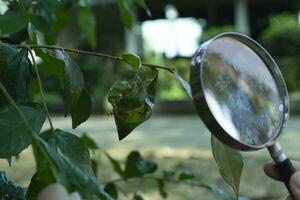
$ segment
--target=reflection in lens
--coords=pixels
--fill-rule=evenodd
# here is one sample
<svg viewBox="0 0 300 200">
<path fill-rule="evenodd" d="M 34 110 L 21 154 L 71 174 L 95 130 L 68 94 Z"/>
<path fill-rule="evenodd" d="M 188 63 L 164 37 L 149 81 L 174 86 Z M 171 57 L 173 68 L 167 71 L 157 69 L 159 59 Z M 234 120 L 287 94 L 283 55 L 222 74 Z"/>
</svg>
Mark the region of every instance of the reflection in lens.
<svg viewBox="0 0 300 200">
<path fill-rule="evenodd" d="M 283 106 L 275 81 L 266 65 L 258 55 L 254 51 L 244 44 L 233 39 L 224 37 L 212 41 L 207 47 L 202 61 L 201 78 L 205 97 L 209 107 L 217 121 L 227 133 L 237 140 L 243 143 L 258 146 L 264 144 L 274 137 L 277 133 L 278 128 L 281 123 L 283 115 Z"/>
</svg>

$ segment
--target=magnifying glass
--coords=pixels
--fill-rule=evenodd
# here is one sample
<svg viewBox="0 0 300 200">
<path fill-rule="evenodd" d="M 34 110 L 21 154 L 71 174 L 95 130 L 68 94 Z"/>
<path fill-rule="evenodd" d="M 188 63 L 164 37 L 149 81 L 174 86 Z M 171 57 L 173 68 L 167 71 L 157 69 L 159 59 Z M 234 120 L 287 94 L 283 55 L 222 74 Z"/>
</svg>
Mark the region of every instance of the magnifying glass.
<svg viewBox="0 0 300 200">
<path fill-rule="evenodd" d="M 289 112 L 289 103 L 288 94 L 284 80 L 280 71 L 273 59 L 262 46 L 247 36 L 237 33 L 230 33 L 221 34 L 206 42 L 198 49 L 192 59 L 192 63 L 190 73 L 190 83 L 192 91 L 193 100 L 199 116 L 212 134 L 225 144 L 238 150 L 245 151 L 249 151 L 258 150 L 266 147 L 274 161 L 276 169 L 282 180 L 290 192 L 289 185 L 289 180 L 295 170 L 287 156 L 283 153 L 282 149 L 277 141 L 283 130 L 287 124 Z"/>
</svg>

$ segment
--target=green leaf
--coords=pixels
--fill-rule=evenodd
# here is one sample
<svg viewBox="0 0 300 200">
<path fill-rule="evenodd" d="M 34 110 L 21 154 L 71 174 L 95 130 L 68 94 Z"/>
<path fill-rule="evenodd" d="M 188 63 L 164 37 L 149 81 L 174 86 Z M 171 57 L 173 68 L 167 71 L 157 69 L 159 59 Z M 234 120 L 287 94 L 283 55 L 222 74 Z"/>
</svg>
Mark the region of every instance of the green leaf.
<svg viewBox="0 0 300 200">
<path fill-rule="evenodd" d="M 91 161 L 92 169 L 96 177 L 98 176 L 98 163 L 95 159 L 91 159 Z"/>
<path fill-rule="evenodd" d="M 150 10 L 148 8 L 145 2 L 145 0 L 133 0 L 134 4 L 135 3 L 142 8 L 145 9 L 146 13 L 147 11 L 148 16 L 152 17 L 150 16 L 152 15 Z"/>
<path fill-rule="evenodd" d="M 11 106 L 5 106 L 0 111 L 0 158 L 9 158 L 16 155 L 26 148 L 31 144 L 31 136 L 23 120 L 20 116 L 16 109 Z M 46 118 L 46 115 L 42 107 L 37 104 L 31 103 L 29 104 L 19 105 L 19 107 L 24 114 L 29 124 L 35 133 L 39 133 L 44 122 Z"/>
<path fill-rule="evenodd" d="M 26 27 L 27 23 L 26 19 L 21 13 L 9 10 L 2 15 L 0 15 L 0 35 L 9 34 L 17 32 L 21 30 Z"/>
<path fill-rule="evenodd" d="M 235 193 L 236 197 L 240 196 L 239 195 L 239 191 L 240 179 L 242 173 L 243 167 L 243 158 L 239 151 L 233 149 L 227 146 L 222 143 L 216 138 L 213 135 L 211 139 L 212 151 L 213 155 L 218 165 L 220 173 L 223 178 L 226 182 L 226 183 L 230 185 Z"/>
<path fill-rule="evenodd" d="M 108 193 L 112 197 L 115 199 L 119 198 L 118 197 L 118 193 L 116 185 L 113 183 L 109 183 L 105 185 L 104 191 Z"/>
<path fill-rule="evenodd" d="M 182 87 L 188 95 L 192 98 L 193 98 L 190 84 L 186 81 L 175 71 L 173 74 L 174 74 L 175 78 L 177 81 Z"/>
<path fill-rule="evenodd" d="M 83 170 L 81 166 L 78 167 L 78 163 L 74 163 L 77 159 L 81 162 L 83 161 L 77 157 L 74 158 L 76 152 L 69 152 L 71 146 L 77 145 L 77 141 L 80 141 L 80 139 L 76 140 L 76 143 L 72 142 L 70 146 L 66 147 L 62 147 L 58 145 L 60 150 L 67 148 L 64 153 L 68 152 L 69 157 L 66 156 L 66 154 L 62 154 L 50 145 L 38 137 L 34 137 L 33 147 L 34 151 L 35 158 L 37 163 L 37 173 L 34 177 L 31 182 L 28 191 L 27 196 L 28 200 L 35 199 L 37 194 L 41 188 L 38 191 L 35 186 L 44 184 L 44 186 L 53 182 L 57 182 L 62 184 L 70 192 L 75 191 L 79 192 L 82 199 L 91 200 L 98 198 L 102 200 L 112 200 L 112 198 L 106 193 L 98 182 L 95 176 L 90 174 Z M 63 138 L 64 142 L 63 145 L 69 145 Z M 58 137 L 64 137 L 67 134 L 63 134 Z M 78 155 L 78 150 L 75 149 Z M 68 137 L 70 136 L 67 132 Z"/>
<path fill-rule="evenodd" d="M 22 50 L 18 52 L 17 52 L 12 59 L 10 59 L 1 77 L 0 76 L 0 80 L 10 95 L 17 103 L 24 102 L 29 100 L 30 82 L 30 75 L 31 73 L 30 62 L 28 58 L 28 54 L 27 50 Z M 0 107 L 5 105 L 9 105 L 4 95 L 0 95 Z M 11 58 L 11 56 L 8 57 Z"/>
<path fill-rule="evenodd" d="M 109 92 L 108 99 L 112 106 L 113 106 L 113 110 L 115 121 L 117 127 L 119 139 L 121 140 L 131 133 L 134 129 L 142 123 L 147 120 L 151 117 L 154 104 L 156 89 L 158 71 L 154 69 L 141 67 L 138 71 L 136 75 L 132 80 L 126 81 L 117 81 L 111 88 Z"/>
<path fill-rule="evenodd" d="M 133 200 L 143 200 L 144 199 L 140 194 L 136 193 L 135 193 L 133 197 Z"/>
<path fill-rule="evenodd" d="M 50 34 L 52 33 L 51 26 L 45 18 L 39 15 L 30 15 L 30 22 L 36 29 L 44 34 Z"/>
<path fill-rule="evenodd" d="M 83 89 L 81 94 L 77 102 L 75 102 L 71 109 L 72 123 L 72 128 L 74 129 L 84 122 L 89 118 L 91 113 L 91 109 L 92 103 L 89 95 L 86 89 Z"/>
<path fill-rule="evenodd" d="M 124 25 L 129 29 L 131 29 L 133 25 L 133 17 L 128 7 L 127 1 L 125 0 L 118 0 L 118 6 L 120 10 L 121 19 Z"/>
<path fill-rule="evenodd" d="M 137 70 L 141 65 L 141 61 L 140 57 L 134 54 L 124 54 L 121 56 L 124 61 L 134 69 Z"/>
<path fill-rule="evenodd" d="M 0 76 L 1 78 L 2 74 L 6 69 L 8 65 L 15 56 L 17 52 L 17 50 L 12 46 L 8 44 L 2 43 L 0 41 Z"/>
<path fill-rule="evenodd" d="M 64 78 L 65 63 L 61 60 L 55 57 L 48 52 L 50 51 L 44 51 L 40 49 L 36 49 L 35 51 L 36 55 L 42 59 L 41 69 L 44 74 L 49 75 L 56 75 L 59 79 L 62 82 Z"/>
<path fill-rule="evenodd" d="M 84 87 L 84 78 L 82 73 L 79 67 L 71 60 L 67 54 L 65 54 L 64 57 L 65 66 L 64 79 L 63 84 L 64 82 L 64 102 L 65 110 L 66 108 L 65 114 L 70 112 L 71 109 L 75 104 L 76 106 L 81 94 Z"/>
<path fill-rule="evenodd" d="M 126 162 L 125 170 L 124 172 L 124 176 L 127 178 L 134 177 L 138 177 L 148 174 L 154 173 L 157 169 L 158 168 L 157 164 L 152 161 L 146 160 L 142 157 L 138 151 L 132 151 L 128 156 Z"/>
<path fill-rule="evenodd" d="M 111 157 L 106 151 L 105 154 L 111 163 L 115 172 L 121 176 L 123 177 L 124 176 L 124 172 L 121 167 L 120 163 L 112 157 Z"/>
<path fill-rule="evenodd" d="M 49 144 L 54 148 L 57 147 L 61 153 L 71 161 L 71 162 L 76 164 L 78 168 L 79 168 L 83 171 L 87 172 L 89 175 L 93 175 L 92 165 L 91 164 L 91 160 L 88 148 L 84 142 L 83 143 L 82 139 L 75 135 L 62 130 L 56 129 L 54 135 L 50 132 L 53 130 L 50 130 L 43 132 L 40 136 Z"/>
<path fill-rule="evenodd" d="M 108 159 L 112 165 L 114 171 L 122 177 L 124 176 L 124 171 L 122 169 L 120 164 L 117 160 L 110 156 L 110 154 L 105 151 L 103 151 L 105 155 Z M 100 150 L 99 146 L 97 144 L 91 137 L 86 134 L 83 134 L 81 137 L 81 139 L 86 145 L 90 150 Z"/>
<path fill-rule="evenodd" d="M 161 196 L 161 197 L 166 198 L 167 198 L 168 194 L 165 189 L 165 183 L 163 179 L 161 179 L 157 180 L 157 181 L 159 192 Z"/>
<path fill-rule="evenodd" d="M 186 180 L 194 179 L 195 178 L 194 174 L 191 174 L 193 173 L 186 171 L 184 171 L 180 173 L 179 176 L 179 180 L 183 181 Z"/>
<path fill-rule="evenodd" d="M 4 198 L 3 200 L 11 200 L 9 199 L 18 200 L 26 200 L 25 196 L 26 194 L 26 190 L 27 189 L 23 188 L 17 184 L 12 182 L 7 179 L 5 172 L 1 171 L 0 172 L 0 197 L 1 199 Z"/>
<path fill-rule="evenodd" d="M 168 181 L 169 180 L 173 177 L 174 177 L 176 173 L 174 171 L 168 170 L 163 170 L 163 176 L 164 180 Z"/>
<path fill-rule="evenodd" d="M 84 37 L 88 39 L 89 45 L 93 48 L 95 48 L 97 44 L 96 35 L 96 20 L 95 16 L 90 7 L 81 7 L 79 8 L 78 19 L 78 24 L 80 28 L 81 32 L 81 33 Z"/>
<path fill-rule="evenodd" d="M 27 31 L 30 39 L 32 43 L 33 42 L 34 44 L 38 44 L 40 45 L 44 44 L 43 39 L 42 33 L 39 32 L 34 25 L 30 22 L 29 22 L 27 27 Z"/>
<path fill-rule="evenodd" d="M 52 13 L 55 13 L 62 5 L 61 1 L 59 0 L 42 0 L 41 2 L 43 6 L 44 10 L 46 10 Z"/>
<path fill-rule="evenodd" d="M 85 133 L 80 137 L 80 138 L 90 150 L 95 150 L 99 149 L 99 147 L 95 141 L 89 136 Z"/>
<path fill-rule="evenodd" d="M 82 91 L 84 88 L 84 78 L 82 73 L 79 67 L 69 56 L 66 52 L 57 50 L 56 52 L 52 55 L 61 60 L 65 63 L 64 72 L 63 84 L 64 88 L 63 96 L 64 104 L 64 108 L 65 116 L 66 116 L 70 113 L 72 108 L 77 105 L 82 93 Z"/>
<path fill-rule="evenodd" d="M 208 184 L 203 184 L 202 182 L 201 186 L 202 185 L 201 187 L 205 188 L 211 192 L 213 194 L 214 194 L 224 200 L 236 200 L 236 198 L 234 198 L 227 192 L 226 192 L 220 188 L 216 186 Z"/>
</svg>

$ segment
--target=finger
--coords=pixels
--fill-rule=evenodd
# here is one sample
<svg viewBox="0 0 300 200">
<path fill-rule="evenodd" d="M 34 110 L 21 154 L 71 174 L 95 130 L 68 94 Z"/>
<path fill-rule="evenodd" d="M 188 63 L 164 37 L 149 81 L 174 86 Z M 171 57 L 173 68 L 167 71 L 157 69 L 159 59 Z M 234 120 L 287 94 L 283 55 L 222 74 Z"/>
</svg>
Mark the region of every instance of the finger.
<svg viewBox="0 0 300 200">
<path fill-rule="evenodd" d="M 67 190 L 61 185 L 59 184 L 51 184 L 45 188 L 38 194 L 37 199 L 38 200 L 69 200 Z"/>
<path fill-rule="evenodd" d="M 69 200 L 81 200 L 81 199 L 80 195 L 76 192 L 72 193 L 69 195 Z"/>
<path fill-rule="evenodd" d="M 280 177 L 276 170 L 274 163 L 268 162 L 270 163 L 268 163 L 264 166 L 264 170 L 265 174 L 274 179 L 280 181 Z M 295 167 L 296 171 L 299 171 L 300 169 L 300 163 L 296 161 L 292 161 L 293 166 Z"/>
<path fill-rule="evenodd" d="M 264 166 L 264 171 L 266 175 L 276 180 L 280 181 L 280 179 L 278 173 L 276 171 L 273 163 L 270 162 L 268 163 Z"/>
</svg>

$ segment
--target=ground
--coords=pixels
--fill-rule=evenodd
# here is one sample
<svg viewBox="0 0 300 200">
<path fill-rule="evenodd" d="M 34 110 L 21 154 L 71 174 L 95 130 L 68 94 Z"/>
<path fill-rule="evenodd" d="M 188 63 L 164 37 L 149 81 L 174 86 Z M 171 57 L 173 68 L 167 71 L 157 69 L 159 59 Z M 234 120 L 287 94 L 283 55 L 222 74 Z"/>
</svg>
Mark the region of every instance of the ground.
<svg viewBox="0 0 300 200">
<path fill-rule="evenodd" d="M 137 129 L 121 142 L 118 141 L 115 125 L 112 117 L 108 116 L 93 116 L 84 124 L 79 127 L 75 132 L 80 135 L 85 132 L 91 135 L 97 142 L 100 146 L 108 151 L 118 159 L 123 160 L 128 152 L 136 149 L 140 150 L 142 154 L 157 161 L 161 168 L 185 170 L 189 170 L 195 173 L 197 179 L 203 182 L 217 185 L 228 191 L 231 191 L 224 183 L 220 177 L 217 167 L 213 159 L 210 148 L 210 134 L 198 117 L 193 115 L 185 116 L 165 116 L 156 115 Z M 255 152 L 249 152 L 243 153 L 245 160 L 245 164 L 241 182 L 241 194 L 251 199 L 263 199 L 270 200 L 284 199 L 286 192 L 284 185 L 276 182 L 265 176 L 262 169 L 264 164 L 271 159 L 266 149 Z M 9 178 L 18 181 L 23 185 L 27 185 L 34 170 L 34 163 L 31 154 L 31 149 L 27 149 L 24 153 L 21 154 L 20 161 L 13 161 L 11 169 L 5 161 L 0 161 L 0 168 L 8 171 Z M 300 136 L 299 132 L 300 124 L 300 117 L 292 117 L 284 134 L 280 141 L 282 146 L 291 159 L 300 160 L 299 146 Z M 187 199 L 196 200 L 200 199 L 206 200 L 219 198 L 202 189 L 175 185 L 168 185 L 169 195 L 167 199 L 178 200 Z M 71 131 L 71 122 L 61 117 L 53 117 L 54 125 L 62 129 Z M 145 188 L 145 199 L 155 200 L 156 199 L 161 199 L 157 191 L 150 188 Z M 108 173 L 109 167 L 107 163 L 103 164 L 107 170 L 99 170 L 99 177 L 103 182 L 114 177 Z M 132 182 L 132 189 L 139 186 Z"/>
</svg>

